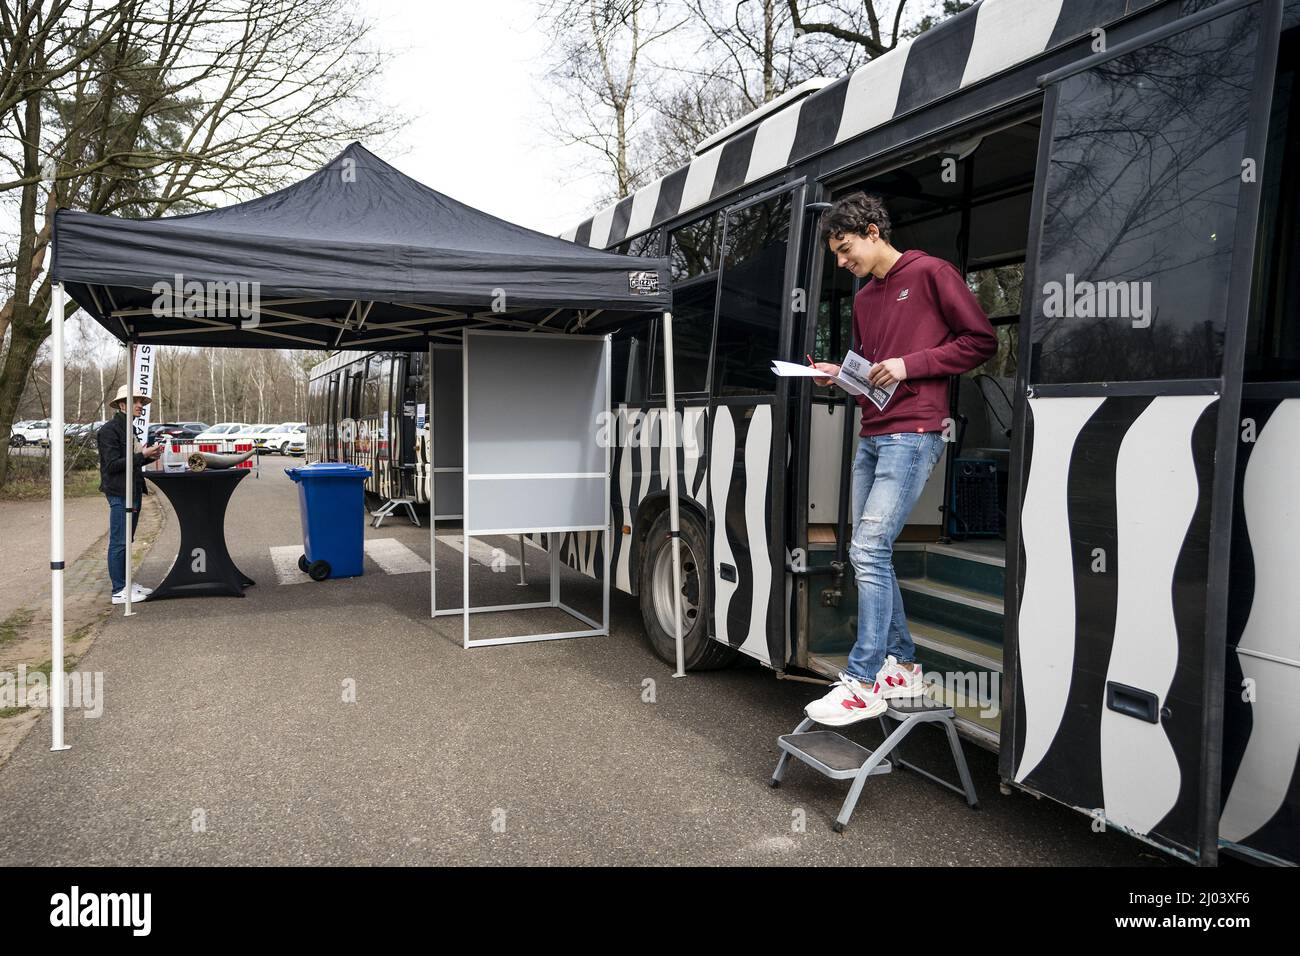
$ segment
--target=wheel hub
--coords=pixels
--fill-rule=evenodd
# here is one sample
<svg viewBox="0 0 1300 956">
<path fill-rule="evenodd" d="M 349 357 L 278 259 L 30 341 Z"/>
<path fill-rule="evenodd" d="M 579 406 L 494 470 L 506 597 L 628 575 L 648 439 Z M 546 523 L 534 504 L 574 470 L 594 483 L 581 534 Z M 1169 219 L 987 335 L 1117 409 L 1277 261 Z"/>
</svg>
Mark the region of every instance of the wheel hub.
<svg viewBox="0 0 1300 956">
<path fill-rule="evenodd" d="M 653 604 L 660 627 L 670 636 L 675 634 L 674 617 L 674 590 L 671 540 L 667 540 L 660 548 L 655 557 L 653 580 Z M 699 616 L 700 586 L 698 560 L 693 550 L 684 538 L 680 538 L 681 573 L 681 626 L 684 634 L 691 630 Z"/>
</svg>

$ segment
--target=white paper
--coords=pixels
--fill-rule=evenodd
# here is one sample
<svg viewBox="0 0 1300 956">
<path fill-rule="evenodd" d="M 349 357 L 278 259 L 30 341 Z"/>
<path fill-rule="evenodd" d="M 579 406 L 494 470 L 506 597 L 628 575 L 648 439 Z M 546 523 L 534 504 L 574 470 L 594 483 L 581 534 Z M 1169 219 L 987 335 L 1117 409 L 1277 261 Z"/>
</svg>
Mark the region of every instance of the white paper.
<svg viewBox="0 0 1300 956">
<path fill-rule="evenodd" d="M 867 379 L 874 364 L 851 349 L 845 356 L 838 375 L 832 375 L 811 366 L 776 360 L 772 362 L 772 373 L 784 377 L 828 377 L 851 395 L 863 395 L 878 409 L 883 410 L 896 390 L 898 382 L 894 382 L 886 388 L 872 386 Z"/>
</svg>

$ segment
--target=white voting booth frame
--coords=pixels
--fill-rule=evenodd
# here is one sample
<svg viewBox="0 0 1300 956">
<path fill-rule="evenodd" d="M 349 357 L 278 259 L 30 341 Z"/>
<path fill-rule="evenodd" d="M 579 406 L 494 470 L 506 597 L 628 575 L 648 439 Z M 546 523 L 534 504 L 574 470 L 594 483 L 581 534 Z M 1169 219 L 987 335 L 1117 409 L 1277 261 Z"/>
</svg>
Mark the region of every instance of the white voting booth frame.
<svg viewBox="0 0 1300 956">
<path fill-rule="evenodd" d="M 464 648 L 604 635 L 609 632 L 609 565 L 611 546 L 610 481 L 610 402 L 611 348 L 609 336 L 541 336 L 528 332 L 466 330 L 462 340 L 462 606 L 439 609 L 436 590 L 437 562 L 431 562 L 431 616 L 461 615 Z M 549 600 L 473 607 L 471 595 L 470 539 L 494 535 L 522 535 L 548 534 Z M 598 621 L 562 601 L 558 534 L 585 532 L 602 534 L 601 617 Z M 549 608 L 557 608 L 585 625 L 585 629 L 472 639 L 470 614 Z M 430 447 L 437 448 L 437 435 L 432 432 L 437 400 L 435 383 L 430 381 Z M 435 521 L 430 521 L 431 550 L 436 543 Z M 431 513 L 437 513 L 431 486 Z M 521 546 L 521 577 L 526 561 Z"/>
</svg>

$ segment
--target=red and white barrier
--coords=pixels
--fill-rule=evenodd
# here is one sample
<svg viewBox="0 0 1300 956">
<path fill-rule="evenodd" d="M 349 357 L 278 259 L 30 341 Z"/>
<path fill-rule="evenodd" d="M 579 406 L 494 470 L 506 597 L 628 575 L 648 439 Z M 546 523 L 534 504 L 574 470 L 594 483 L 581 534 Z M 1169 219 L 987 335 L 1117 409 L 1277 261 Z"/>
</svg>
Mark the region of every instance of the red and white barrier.
<svg viewBox="0 0 1300 956">
<path fill-rule="evenodd" d="M 190 454 L 201 452 L 221 454 L 241 454 L 254 449 L 252 442 L 171 442 L 167 454 L 157 459 L 153 466 L 154 470 L 165 470 L 164 458 L 170 457 L 173 462 L 179 461 L 182 466 L 171 470 L 188 470 L 186 463 Z M 251 470 L 256 467 L 257 456 L 255 455 L 234 467 Z"/>
</svg>

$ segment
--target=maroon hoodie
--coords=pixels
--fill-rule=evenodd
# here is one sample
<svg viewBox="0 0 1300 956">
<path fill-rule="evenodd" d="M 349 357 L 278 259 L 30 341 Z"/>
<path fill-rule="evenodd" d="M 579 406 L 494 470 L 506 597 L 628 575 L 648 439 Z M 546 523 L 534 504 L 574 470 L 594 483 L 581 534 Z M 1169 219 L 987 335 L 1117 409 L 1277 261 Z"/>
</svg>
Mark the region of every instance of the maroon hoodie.
<svg viewBox="0 0 1300 956">
<path fill-rule="evenodd" d="M 900 383 L 882 412 L 860 395 L 856 400 L 863 410 L 860 436 L 943 430 L 944 420 L 949 417 L 947 377 L 971 370 L 996 353 L 997 339 L 990 322 L 958 271 L 948 262 L 916 250 L 904 252 L 883 279 L 872 277 L 857 293 L 852 310 L 859 351 L 872 362 L 901 357 L 909 377 Z"/>
</svg>

